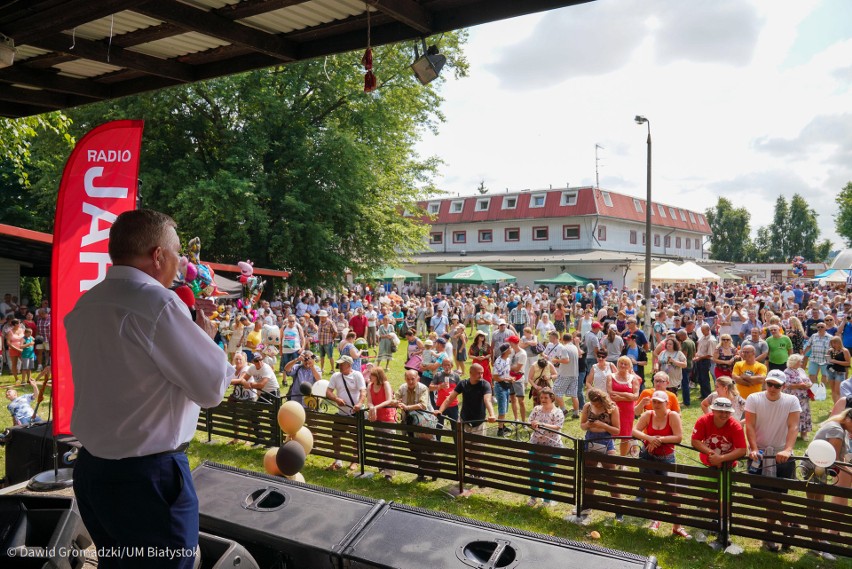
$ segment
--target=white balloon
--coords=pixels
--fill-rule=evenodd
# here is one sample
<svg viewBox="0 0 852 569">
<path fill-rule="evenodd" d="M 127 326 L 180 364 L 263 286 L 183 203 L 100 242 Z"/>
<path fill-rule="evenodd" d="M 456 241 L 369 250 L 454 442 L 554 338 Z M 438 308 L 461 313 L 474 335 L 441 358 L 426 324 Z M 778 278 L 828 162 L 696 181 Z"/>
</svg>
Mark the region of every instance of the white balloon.
<svg viewBox="0 0 852 569">
<path fill-rule="evenodd" d="M 809 445 L 806 451 L 806 454 L 808 458 L 815 466 L 824 468 L 832 465 L 836 460 L 836 452 L 833 446 L 826 440 L 814 440 Z"/>
<path fill-rule="evenodd" d="M 323 379 L 315 382 L 312 387 L 311 394 L 315 396 L 325 397 L 326 395 L 329 384 L 328 380 Z"/>
</svg>

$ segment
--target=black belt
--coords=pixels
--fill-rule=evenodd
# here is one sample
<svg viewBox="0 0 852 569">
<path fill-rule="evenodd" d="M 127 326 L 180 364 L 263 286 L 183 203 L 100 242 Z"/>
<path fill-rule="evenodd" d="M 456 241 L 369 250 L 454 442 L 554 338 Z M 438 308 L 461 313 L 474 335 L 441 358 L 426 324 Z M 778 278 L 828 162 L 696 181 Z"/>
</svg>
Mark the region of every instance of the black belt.
<svg viewBox="0 0 852 569">
<path fill-rule="evenodd" d="M 177 447 L 177 448 L 160 452 L 136 457 L 125 457 L 129 459 L 150 458 L 169 455 L 174 454 L 184 454 L 188 450 L 190 443 L 186 442 Z M 95 458 L 99 458 L 90 453 L 87 449 L 81 447 L 81 451 Z M 123 459 L 117 459 L 120 460 L 125 460 Z"/>
</svg>

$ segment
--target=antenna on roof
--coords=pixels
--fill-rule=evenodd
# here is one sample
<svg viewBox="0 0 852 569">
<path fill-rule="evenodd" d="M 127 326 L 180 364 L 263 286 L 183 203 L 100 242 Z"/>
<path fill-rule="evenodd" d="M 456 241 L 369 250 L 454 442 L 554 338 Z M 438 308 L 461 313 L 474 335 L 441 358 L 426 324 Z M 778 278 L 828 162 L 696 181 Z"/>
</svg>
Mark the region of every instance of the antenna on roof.
<svg viewBox="0 0 852 569">
<path fill-rule="evenodd" d="M 595 153 L 596 175 L 596 187 L 599 191 L 599 162 L 600 160 L 598 154 L 598 149 L 604 149 L 604 147 L 596 143 L 595 146 Z"/>
</svg>

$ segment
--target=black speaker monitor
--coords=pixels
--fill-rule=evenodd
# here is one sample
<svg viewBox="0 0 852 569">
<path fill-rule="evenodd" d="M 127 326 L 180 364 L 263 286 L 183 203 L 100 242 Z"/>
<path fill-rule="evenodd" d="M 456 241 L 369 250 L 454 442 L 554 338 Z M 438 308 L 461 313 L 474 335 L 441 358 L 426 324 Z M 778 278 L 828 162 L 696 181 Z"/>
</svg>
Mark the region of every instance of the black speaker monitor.
<svg viewBox="0 0 852 569">
<path fill-rule="evenodd" d="M 486 523 L 480 521 L 398 504 L 392 504 L 380 512 L 343 553 L 344 565 L 349 569 L 420 569 L 428 567 L 451 569 L 537 569 L 543 567 L 592 567 L 596 569 L 651 569 L 656 567 L 656 560 L 587 544 Z"/>
<path fill-rule="evenodd" d="M 339 553 L 385 503 L 380 501 L 218 464 L 204 463 L 192 472 L 199 501 L 200 527 L 202 531 L 237 541 L 248 549 L 263 567 L 271 552 L 278 552 L 289 567 L 338 567 Z"/>
</svg>

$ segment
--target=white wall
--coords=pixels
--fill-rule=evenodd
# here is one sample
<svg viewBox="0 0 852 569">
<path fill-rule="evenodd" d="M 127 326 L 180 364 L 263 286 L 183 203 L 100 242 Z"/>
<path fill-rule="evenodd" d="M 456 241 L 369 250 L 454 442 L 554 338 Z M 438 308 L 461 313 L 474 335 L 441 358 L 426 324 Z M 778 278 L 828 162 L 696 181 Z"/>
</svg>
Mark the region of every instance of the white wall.
<svg viewBox="0 0 852 569">
<path fill-rule="evenodd" d="M 7 293 L 16 296 L 20 299 L 20 266 L 18 262 L 12 260 L 0 258 L 0 300 Z"/>
</svg>

